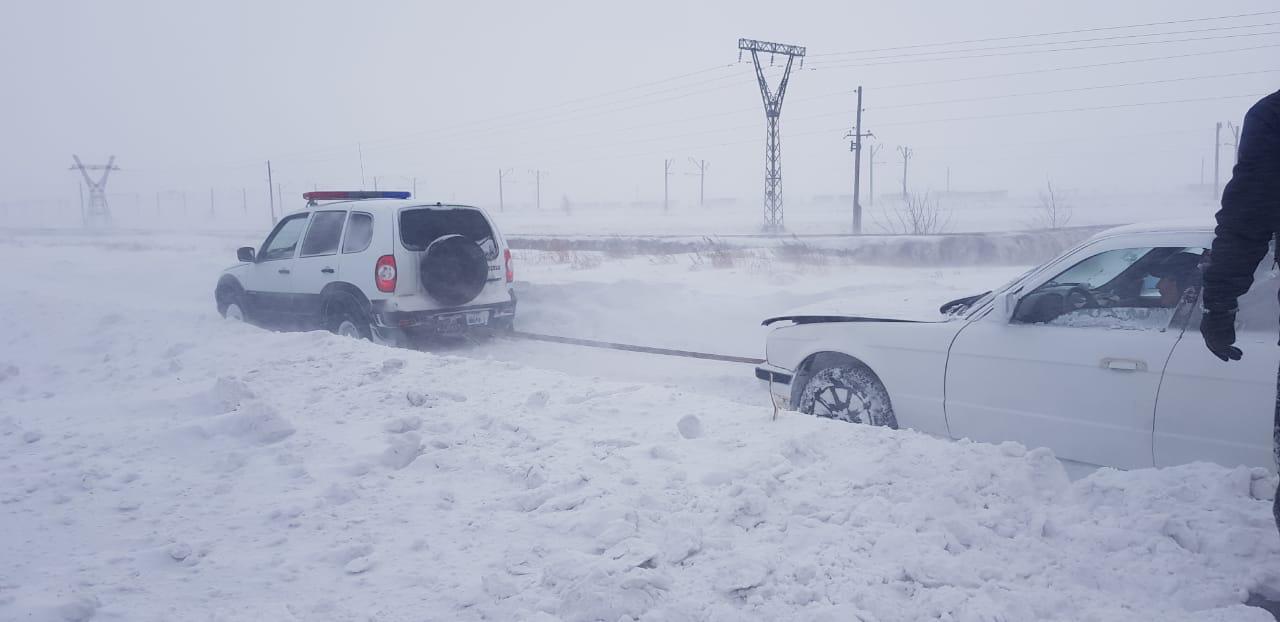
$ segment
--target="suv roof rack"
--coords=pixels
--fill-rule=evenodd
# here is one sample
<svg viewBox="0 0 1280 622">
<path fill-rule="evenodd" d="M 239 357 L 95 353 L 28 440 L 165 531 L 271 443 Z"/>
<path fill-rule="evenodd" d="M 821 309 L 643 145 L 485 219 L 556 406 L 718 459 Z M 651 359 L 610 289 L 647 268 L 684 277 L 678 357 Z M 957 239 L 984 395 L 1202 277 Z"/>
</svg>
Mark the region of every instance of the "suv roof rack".
<svg viewBox="0 0 1280 622">
<path fill-rule="evenodd" d="M 334 201 L 376 199 L 410 199 L 411 193 L 407 191 L 365 191 L 316 191 L 303 193 L 303 198 L 308 202 L 308 206 L 313 206 L 319 201 Z"/>
</svg>

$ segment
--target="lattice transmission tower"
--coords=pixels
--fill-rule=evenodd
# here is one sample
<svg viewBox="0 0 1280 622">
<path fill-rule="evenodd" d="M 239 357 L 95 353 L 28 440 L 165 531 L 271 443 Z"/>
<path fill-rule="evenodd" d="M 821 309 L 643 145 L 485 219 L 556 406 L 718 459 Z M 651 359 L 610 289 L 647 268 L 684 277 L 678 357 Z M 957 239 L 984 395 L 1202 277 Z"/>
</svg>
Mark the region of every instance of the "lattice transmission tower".
<svg viewBox="0 0 1280 622">
<path fill-rule="evenodd" d="M 82 207 L 82 219 L 85 227 L 107 226 L 111 225 L 111 216 L 106 197 L 105 188 L 111 171 L 120 169 L 114 163 L 114 156 L 110 156 L 107 165 L 84 165 L 77 155 L 73 155 L 74 165 L 67 170 L 78 170 L 89 190 L 89 203 Z M 101 170 L 102 174 L 96 181 L 88 174 L 89 170 Z"/>
<path fill-rule="evenodd" d="M 743 51 L 750 51 L 764 105 L 767 127 L 764 208 L 764 230 L 774 232 L 782 231 L 784 225 L 784 219 L 781 180 L 780 132 L 779 127 L 781 108 L 794 58 L 800 58 L 801 69 L 806 51 L 804 47 L 739 38 L 739 60 Z M 771 92 L 759 59 L 760 52 L 769 53 L 771 66 L 776 56 L 781 55 L 786 57 L 785 69 L 776 92 Z"/>
</svg>

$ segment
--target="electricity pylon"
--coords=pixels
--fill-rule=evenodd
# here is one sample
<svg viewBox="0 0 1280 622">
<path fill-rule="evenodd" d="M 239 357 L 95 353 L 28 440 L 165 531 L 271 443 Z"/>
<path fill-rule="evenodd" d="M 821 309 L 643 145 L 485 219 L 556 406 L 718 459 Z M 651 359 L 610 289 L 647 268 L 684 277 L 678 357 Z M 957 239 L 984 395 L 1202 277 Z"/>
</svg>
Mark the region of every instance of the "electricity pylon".
<svg viewBox="0 0 1280 622">
<path fill-rule="evenodd" d="M 806 51 L 804 47 L 739 38 L 740 61 L 742 51 L 750 51 L 764 106 L 767 126 L 764 210 L 764 230 L 776 232 L 783 230 L 784 220 L 781 181 L 781 168 L 779 119 L 791 68 L 795 58 L 801 58 L 801 69 Z M 776 55 L 786 56 L 786 63 L 782 78 L 776 92 L 771 92 L 758 57 L 760 52 L 770 53 L 771 64 Z"/>
<path fill-rule="evenodd" d="M 110 156 L 107 165 L 86 165 L 82 163 L 78 156 L 73 154 L 74 165 L 67 170 L 78 170 L 89 190 L 89 204 L 82 208 L 82 219 L 85 227 L 106 226 L 111 225 L 111 216 L 105 193 L 105 188 L 111 171 L 120 169 L 114 165 L 114 156 Z M 96 181 L 91 178 L 88 173 L 89 170 L 99 170 L 103 171 L 100 178 Z"/>
</svg>

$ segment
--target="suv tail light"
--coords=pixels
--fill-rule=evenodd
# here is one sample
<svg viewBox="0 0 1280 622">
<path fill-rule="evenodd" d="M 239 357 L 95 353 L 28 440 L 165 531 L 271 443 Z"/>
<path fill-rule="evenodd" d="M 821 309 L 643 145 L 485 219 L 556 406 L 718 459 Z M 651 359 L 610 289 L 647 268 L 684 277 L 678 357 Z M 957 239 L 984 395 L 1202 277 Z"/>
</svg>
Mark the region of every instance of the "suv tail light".
<svg viewBox="0 0 1280 622">
<path fill-rule="evenodd" d="M 397 279 L 397 268 L 395 259 L 393 255 L 383 255 L 377 260 L 375 268 L 375 280 L 377 288 L 380 292 L 390 293 L 395 291 Z"/>
<path fill-rule="evenodd" d="M 512 283 L 514 279 L 512 256 L 511 249 L 504 249 L 505 279 L 507 283 Z"/>
</svg>

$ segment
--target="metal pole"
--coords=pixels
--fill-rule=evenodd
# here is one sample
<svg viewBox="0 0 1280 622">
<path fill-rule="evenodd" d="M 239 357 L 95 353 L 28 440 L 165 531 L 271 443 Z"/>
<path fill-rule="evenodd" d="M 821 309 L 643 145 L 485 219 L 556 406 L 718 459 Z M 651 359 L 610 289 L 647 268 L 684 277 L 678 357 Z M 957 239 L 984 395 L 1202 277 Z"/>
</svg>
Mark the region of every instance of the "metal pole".
<svg viewBox="0 0 1280 622">
<path fill-rule="evenodd" d="M 1216 124 L 1215 137 L 1215 142 L 1214 159 L 1215 163 L 1214 170 L 1214 189 L 1213 200 L 1216 201 L 1220 199 L 1219 184 L 1220 156 L 1220 145 L 1221 147 L 1220 136 L 1223 123 L 1219 122 Z"/>
<path fill-rule="evenodd" d="M 267 164 L 269 202 L 270 215 L 273 226 L 277 222 L 275 214 L 275 196 L 272 190 L 274 186 L 272 176 L 272 170 L 270 161 L 268 159 Z"/>
<path fill-rule="evenodd" d="M 665 211 L 669 211 L 669 178 L 671 174 L 670 171 L 673 160 L 669 159 L 664 159 L 664 199 L 663 206 Z"/>
<path fill-rule="evenodd" d="M 88 220 L 86 215 L 84 199 L 84 188 L 83 184 L 78 184 L 79 193 L 80 197 L 80 208 L 82 219 L 82 226 L 88 227 Z"/>
<path fill-rule="evenodd" d="M 855 127 L 855 139 L 856 143 L 855 154 L 853 211 L 853 233 L 859 235 L 862 231 L 862 210 L 860 202 L 860 184 L 862 129 L 861 125 L 863 105 L 863 89 L 860 85 L 857 89 L 857 107 Z"/>
<path fill-rule="evenodd" d="M 215 214 L 215 208 L 214 203 L 215 201 L 214 190 L 211 186 L 210 193 L 210 217 L 213 218 Z"/>
<path fill-rule="evenodd" d="M 417 192 L 416 188 L 417 182 L 416 176 L 412 178 L 412 195 L 415 199 L 417 196 Z"/>
<path fill-rule="evenodd" d="M 541 173 L 540 169 L 536 171 L 536 209 L 540 210 L 540 187 Z"/>
<path fill-rule="evenodd" d="M 247 189 L 242 187 L 242 210 L 245 215 L 247 215 Z"/>
<path fill-rule="evenodd" d="M 700 197 L 699 206 L 702 207 L 705 203 L 705 181 L 706 161 L 702 159 L 700 167 Z"/>
<path fill-rule="evenodd" d="M 503 173 L 502 169 L 498 169 L 498 181 L 499 199 L 499 203 L 500 211 L 504 211 L 503 179 Z"/>
<path fill-rule="evenodd" d="M 357 142 L 361 179 L 361 190 L 364 190 L 365 186 L 365 179 L 366 179 L 363 159 L 362 148 L 361 144 Z"/>
</svg>

